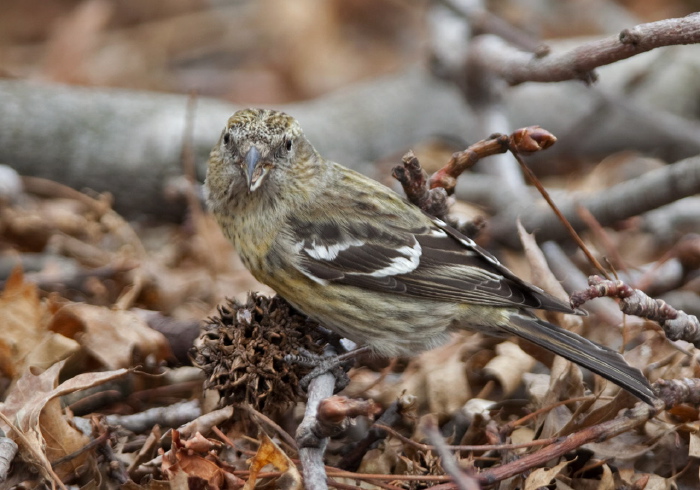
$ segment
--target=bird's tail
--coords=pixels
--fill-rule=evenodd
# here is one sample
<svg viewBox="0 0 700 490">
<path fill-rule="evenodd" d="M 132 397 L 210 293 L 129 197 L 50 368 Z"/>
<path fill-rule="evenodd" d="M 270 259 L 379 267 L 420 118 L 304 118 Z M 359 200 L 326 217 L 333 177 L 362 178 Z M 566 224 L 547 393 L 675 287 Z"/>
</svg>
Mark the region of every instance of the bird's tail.
<svg viewBox="0 0 700 490">
<path fill-rule="evenodd" d="M 653 406 L 654 402 L 657 398 L 645 376 L 637 369 L 629 365 L 620 354 L 610 349 L 595 343 L 553 324 L 548 323 L 524 312 L 519 312 L 510 316 L 510 325 L 503 325 L 502 328 L 509 333 L 522 338 L 553 352 L 579 365 L 584 367 L 621 387 L 643 401 Z"/>
</svg>

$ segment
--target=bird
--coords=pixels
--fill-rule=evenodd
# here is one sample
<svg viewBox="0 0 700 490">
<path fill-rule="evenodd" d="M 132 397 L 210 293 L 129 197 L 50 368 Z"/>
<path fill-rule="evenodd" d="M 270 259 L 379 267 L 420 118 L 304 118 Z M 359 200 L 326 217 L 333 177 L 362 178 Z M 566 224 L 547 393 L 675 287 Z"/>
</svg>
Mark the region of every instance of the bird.
<svg viewBox="0 0 700 490">
<path fill-rule="evenodd" d="M 591 370 L 652 406 L 657 397 L 647 379 L 617 352 L 534 316 L 535 309 L 575 314 L 584 313 L 515 275 L 486 250 L 440 219 L 431 216 L 381 183 L 321 156 L 306 137 L 298 121 L 286 113 L 270 109 L 240 109 L 230 117 L 209 157 L 205 185 L 207 205 L 222 231 L 235 248 L 243 264 L 257 280 L 270 287 L 295 308 L 332 331 L 383 357 L 410 356 L 445 344 L 456 330 L 466 329 L 497 337 L 517 336 Z"/>
</svg>

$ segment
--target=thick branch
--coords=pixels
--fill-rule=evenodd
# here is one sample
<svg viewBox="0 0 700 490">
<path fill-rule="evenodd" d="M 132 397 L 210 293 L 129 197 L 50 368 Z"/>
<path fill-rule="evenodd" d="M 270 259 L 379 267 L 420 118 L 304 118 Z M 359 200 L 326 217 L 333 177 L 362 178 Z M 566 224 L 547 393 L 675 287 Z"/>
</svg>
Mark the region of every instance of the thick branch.
<svg viewBox="0 0 700 490">
<path fill-rule="evenodd" d="M 38 176 L 58 181 L 77 189 L 90 188 L 99 192 L 108 191 L 115 195 L 115 208 L 126 215 L 154 214 L 174 218 L 181 216 L 184 206 L 168 201 L 164 195 L 172 178 L 182 175 L 181 154 L 183 132 L 186 120 L 187 96 L 123 90 L 96 89 L 0 80 L 0 162 L 10 165 L 24 175 Z M 423 70 L 410 70 L 400 74 L 376 80 L 308 102 L 277 107 L 297 117 L 310 139 L 324 155 L 371 175 L 374 169 L 367 162 L 409 146 L 436 133 L 471 134 L 468 110 L 464 108 L 456 89 L 446 84 L 438 83 Z M 193 149 L 199 165 L 199 179 L 203 178 L 206 159 L 230 115 L 240 107 L 219 100 L 202 98 L 198 100 L 193 126 Z"/>
<path fill-rule="evenodd" d="M 585 223 L 576 210 L 579 205 L 589 210 L 598 222 L 604 226 L 610 225 L 633 216 L 639 215 L 680 199 L 700 192 L 700 157 L 693 157 L 647 173 L 635 179 L 621 183 L 592 195 L 556 203 L 577 232 L 585 228 Z M 557 218 L 548 207 L 514 205 L 511 212 L 499 215 L 490 222 L 490 230 L 494 239 L 515 248 L 519 247 L 516 229 L 516 219 L 518 215 L 527 230 L 537 232 L 538 241 L 565 239 L 568 235 L 564 227 L 559 224 Z"/>
<path fill-rule="evenodd" d="M 21 174 L 49 178 L 79 189 L 89 188 L 113 193 L 117 210 L 129 216 L 150 214 L 178 219 L 185 208 L 163 197 L 171 177 L 183 175 L 180 160 L 183 129 L 186 119 L 187 96 L 122 90 L 96 89 L 0 80 L 0 161 L 17 169 Z M 375 168 L 367 163 L 385 155 L 405 150 L 427 136 L 445 134 L 473 141 L 484 137 L 484 130 L 476 130 L 472 116 L 454 87 L 438 82 L 422 70 L 413 70 L 361 84 L 309 102 L 279 107 L 300 119 L 309 138 L 325 156 L 373 176 Z M 622 150 L 652 151 L 663 158 L 674 160 L 699 153 L 695 127 L 688 121 L 688 134 L 677 140 L 619 106 L 609 108 L 608 117 L 586 133 L 564 137 L 546 154 L 547 159 L 575 149 L 578 155 L 599 156 Z M 597 96 L 581 84 L 524 84 L 509 91 L 506 103 L 513 128 L 536 123 L 555 131 L 559 137 L 598 101 Z M 672 51 L 673 62 L 635 94 L 635 100 L 646 113 L 667 110 L 687 116 L 696 109 L 700 87 L 694 74 L 699 65 L 696 46 L 677 47 Z M 203 165 L 228 116 L 238 107 L 219 100 L 200 98 L 194 124 L 193 146 L 199 165 L 199 177 L 203 177 Z M 646 53 L 606 68 L 600 86 L 611 93 L 654 62 L 651 53 Z"/>
</svg>

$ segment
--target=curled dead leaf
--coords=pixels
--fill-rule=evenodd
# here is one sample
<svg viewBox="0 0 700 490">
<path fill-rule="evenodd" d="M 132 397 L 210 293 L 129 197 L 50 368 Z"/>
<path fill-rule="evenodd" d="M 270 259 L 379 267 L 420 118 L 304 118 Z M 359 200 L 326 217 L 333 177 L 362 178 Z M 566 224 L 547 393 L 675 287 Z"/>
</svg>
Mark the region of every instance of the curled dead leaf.
<svg viewBox="0 0 700 490">
<path fill-rule="evenodd" d="M 497 356 L 490 360 L 483 369 L 485 373 L 497 379 L 501 385 L 505 394 L 508 395 L 514 391 L 521 384 L 523 375 L 531 370 L 536 363 L 535 359 L 523 351 L 518 345 L 508 341 L 498 344 L 496 347 Z"/>
<path fill-rule="evenodd" d="M 27 370 L 10 391 L 5 402 L 0 405 L 3 421 L 0 426 L 20 447 L 20 457 L 26 461 L 39 467 L 47 479 L 60 482 L 60 475 L 73 469 L 67 466 L 54 472 L 51 461 L 67 455 L 80 448 L 85 444 L 85 440 L 69 422 L 60 406 L 58 397 L 77 391 L 95 386 L 122 376 L 128 372 L 126 369 L 97 373 L 85 373 L 71 378 L 57 386 L 59 373 L 66 361 L 62 361 L 55 364 L 41 374 L 34 374 Z M 83 460 L 78 459 L 75 464 L 79 465 Z"/>
<path fill-rule="evenodd" d="M 184 488 L 188 488 L 187 482 L 193 479 L 200 480 L 208 488 L 216 489 L 224 487 L 226 482 L 235 477 L 219 466 L 216 461 L 206 458 L 208 450 L 217 445 L 213 441 L 209 441 L 198 433 L 187 441 L 181 441 L 179 432 L 175 430 L 172 433 L 172 448 L 162 456 L 162 470 L 172 484 L 172 488 L 179 488 L 184 481 Z M 237 485 L 230 488 L 238 488 Z"/>
</svg>

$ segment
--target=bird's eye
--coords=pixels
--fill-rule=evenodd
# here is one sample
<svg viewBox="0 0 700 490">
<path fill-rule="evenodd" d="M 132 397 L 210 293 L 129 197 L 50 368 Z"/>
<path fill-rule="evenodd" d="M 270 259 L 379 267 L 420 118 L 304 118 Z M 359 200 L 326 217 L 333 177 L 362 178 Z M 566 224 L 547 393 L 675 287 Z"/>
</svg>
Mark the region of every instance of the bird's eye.
<svg viewBox="0 0 700 490">
<path fill-rule="evenodd" d="M 231 138 L 230 133 L 226 132 L 223 137 L 223 140 L 224 144 L 228 145 L 229 143 Z"/>
<path fill-rule="evenodd" d="M 290 151 L 292 147 L 292 143 L 291 139 L 285 138 L 282 143 L 282 144 L 278 146 L 276 151 L 275 152 L 275 156 L 279 158 L 284 157 L 286 153 Z"/>
</svg>

